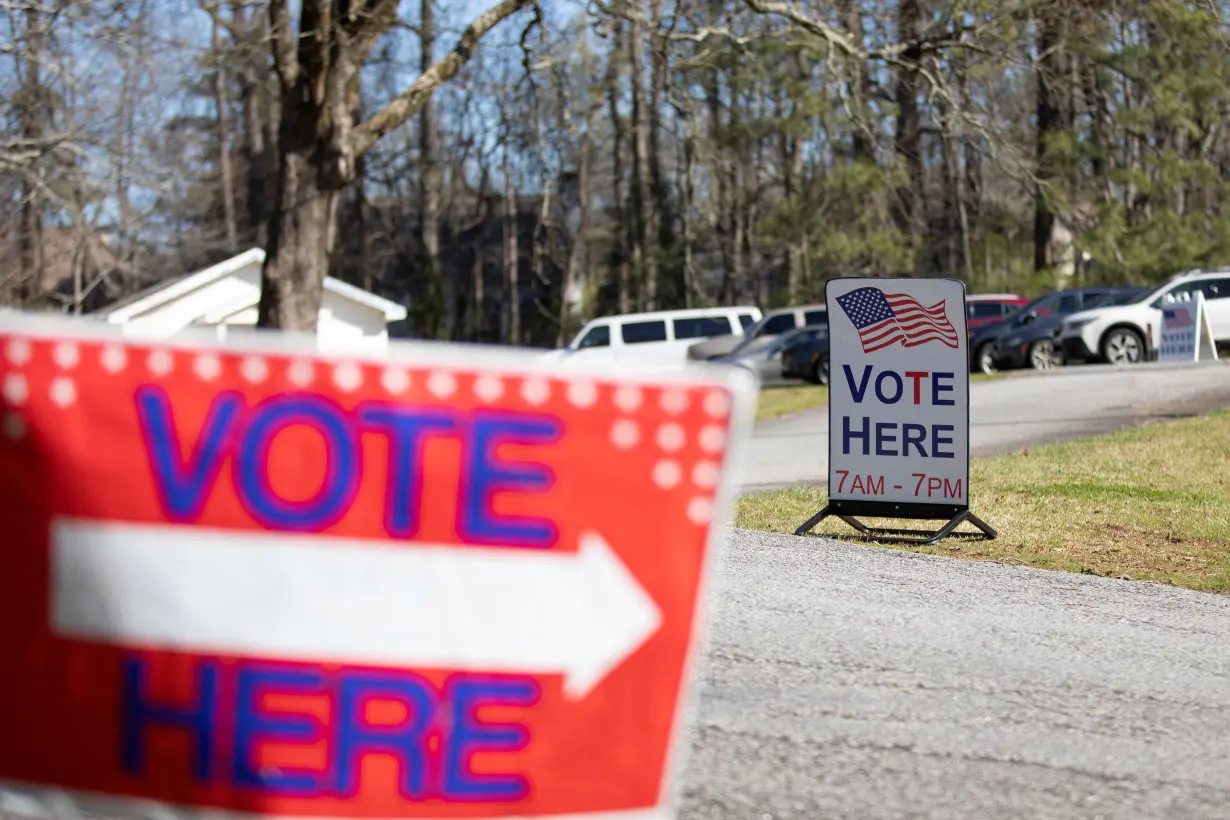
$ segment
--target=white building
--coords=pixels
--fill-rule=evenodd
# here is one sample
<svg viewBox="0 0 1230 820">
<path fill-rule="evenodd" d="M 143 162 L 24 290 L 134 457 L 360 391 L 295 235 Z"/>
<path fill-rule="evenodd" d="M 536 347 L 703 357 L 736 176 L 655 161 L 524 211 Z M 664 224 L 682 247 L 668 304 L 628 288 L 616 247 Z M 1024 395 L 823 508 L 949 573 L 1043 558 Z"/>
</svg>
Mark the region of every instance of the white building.
<svg viewBox="0 0 1230 820">
<path fill-rule="evenodd" d="M 167 280 L 106 307 L 93 316 L 114 325 L 120 326 L 124 335 L 149 339 L 167 339 L 183 333 L 199 334 L 204 327 L 214 328 L 218 338 L 224 341 L 229 333 L 255 328 L 258 312 L 261 270 L 265 256 L 263 249 L 255 248 L 200 271 Z M 326 277 L 317 330 L 318 346 L 322 351 L 333 350 L 383 351 L 388 345 L 388 324 L 405 319 L 408 311 L 403 306 L 330 277 Z"/>
</svg>

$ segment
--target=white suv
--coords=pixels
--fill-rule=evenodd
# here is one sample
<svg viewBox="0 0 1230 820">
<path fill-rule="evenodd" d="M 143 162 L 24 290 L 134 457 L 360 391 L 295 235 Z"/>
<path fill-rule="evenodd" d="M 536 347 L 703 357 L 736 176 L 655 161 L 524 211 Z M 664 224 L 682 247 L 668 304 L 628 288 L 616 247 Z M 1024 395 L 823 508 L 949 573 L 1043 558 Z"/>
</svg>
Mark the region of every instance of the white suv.
<svg viewBox="0 0 1230 820">
<path fill-rule="evenodd" d="M 1176 274 L 1148 291 L 1131 303 L 1078 312 L 1068 317 L 1057 332 L 1066 360 L 1078 359 L 1116 364 L 1132 364 L 1147 360 L 1160 340 L 1162 305 L 1169 302 L 1190 300 L 1196 291 L 1203 291 L 1210 329 L 1219 346 L 1230 343 L 1230 267 L 1206 271 L 1200 270 Z"/>
</svg>

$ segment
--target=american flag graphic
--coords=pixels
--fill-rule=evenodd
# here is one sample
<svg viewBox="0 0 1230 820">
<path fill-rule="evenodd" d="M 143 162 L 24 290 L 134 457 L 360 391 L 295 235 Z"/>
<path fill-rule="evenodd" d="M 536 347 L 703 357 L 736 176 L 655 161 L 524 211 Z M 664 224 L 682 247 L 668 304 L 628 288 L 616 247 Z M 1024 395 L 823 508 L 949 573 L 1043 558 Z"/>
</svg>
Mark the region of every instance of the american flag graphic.
<svg viewBox="0 0 1230 820">
<path fill-rule="evenodd" d="M 1195 324 L 1192 320 L 1190 311 L 1184 309 L 1168 308 L 1163 310 L 1164 319 L 1168 327 L 1190 327 Z"/>
<path fill-rule="evenodd" d="M 838 297 L 837 301 L 858 331 L 864 353 L 869 353 L 898 344 L 913 348 L 936 340 L 951 348 L 959 347 L 959 335 L 946 316 L 946 300 L 926 308 L 908 294 L 886 294 L 877 287 L 863 287 Z"/>
</svg>

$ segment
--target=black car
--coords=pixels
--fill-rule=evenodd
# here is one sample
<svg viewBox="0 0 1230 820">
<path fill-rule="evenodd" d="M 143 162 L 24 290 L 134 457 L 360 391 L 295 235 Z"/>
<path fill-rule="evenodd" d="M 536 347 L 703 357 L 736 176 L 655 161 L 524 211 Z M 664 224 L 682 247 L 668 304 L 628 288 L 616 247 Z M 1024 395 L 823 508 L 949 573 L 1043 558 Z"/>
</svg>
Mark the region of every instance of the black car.
<svg viewBox="0 0 1230 820">
<path fill-rule="evenodd" d="M 1054 344 L 1053 331 L 1065 317 L 1079 311 L 1112 304 L 1137 292 L 1138 288 L 1101 286 L 1054 291 L 1035 299 L 1003 322 L 981 329 L 972 335 L 970 346 L 973 367 L 984 373 L 1027 367 L 1049 369 L 1063 363 L 1062 351 Z"/>
<path fill-rule="evenodd" d="M 829 335 L 827 326 L 810 326 L 800 329 L 783 347 L 781 353 L 781 369 L 784 378 L 798 378 L 816 384 L 827 385 L 829 380 Z"/>
</svg>

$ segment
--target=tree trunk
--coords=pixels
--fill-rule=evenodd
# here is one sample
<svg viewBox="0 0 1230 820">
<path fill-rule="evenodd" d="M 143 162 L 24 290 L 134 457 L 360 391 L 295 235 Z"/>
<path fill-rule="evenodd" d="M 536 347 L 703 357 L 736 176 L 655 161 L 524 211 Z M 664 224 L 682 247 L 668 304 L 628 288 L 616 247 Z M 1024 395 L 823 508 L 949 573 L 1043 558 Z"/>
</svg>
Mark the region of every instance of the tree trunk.
<svg viewBox="0 0 1230 820">
<path fill-rule="evenodd" d="M 239 153 L 243 160 L 243 181 L 244 205 L 241 235 L 243 243 L 263 246 L 267 241 L 268 202 L 272 197 L 269 181 L 273 160 L 270 155 L 270 146 L 276 145 L 276 135 L 273 130 L 274 106 L 266 81 L 268 53 L 262 45 L 268 34 L 264 16 L 257 14 L 248 19 L 246 12 L 247 0 L 233 0 L 231 7 L 232 26 L 240 33 L 243 48 L 235 67 L 239 88 L 239 101 L 242 122 Z"/>
<path fill-rule="evenodd" d="M 312 138 L 314 128 L 304 126 L 299 118 L 287 116 L 285 111 L 279 133 L 279 166 L 276 190 L 268 226 L 269 237 L 258 314 L 258 326 L 305 331 L 315 331 L 332 249 L 336 211 L 339 191 L 318 188 L 312 156 L 315 147 Z"/>
<path fill-rule="evenodd" d="M 442 178 L 439 165 L 437 128 L 434 95 L 428 95 L 420 112 L 420 168 L 421 238 L 424 256 L 423 272 L 428 281 L 428 292 L 440 296 L 431 307 L 438 319 L 441 314 L 445 317 L 445 330 L 447 337 L 451 338 L 453 329 L 451 293 L 443 287 L 439 260 L 440 206 Z M 434 63 L 435 37 L 434 0 L 421 0 L 420 38 L 421 42 L 421 72 L 426 74 Z"/>
<path fill-rule="evenodd" d="M 20 308 L 40 291 L 43 274 L 44 244 L 44 206 L 38 186 L 27 177 L 23 177 L 21 185 L 21 205 L 18 243 L 20 275 L 14 294 L 14 304 Z M 43 91 L 40 73 L 44 37 L 39 4 L 31 3 L 24 9 L 26 45 L 24 61 L 25 74 L 20 112 L 22 136 L 33 145 L 38 145 L 44 137 L 44 123 L 50 103 Z M 29 174 L 39 174 L 38 168 L 31 168 Z"/>
<path fill-rule="evenodd" d="M 556 340 L 557 347 L 562 347 L 568 340 L 569 320 L 571 313 L 571 296 L 573 289 L 579 287 L 582 296 L 580 313 L 585 316 L 583 269 L 589 259 L 587 237 L 590 219 L 591 133 L 594 111 L 592 107 L 587 115 L 579 146 L 578 178 L 579 216 L 577 232 L 573 239 L 567 260 L 562 287 L 559 327 Z"/>
<path fill-rule="evenodd" d="M 488 236 L 487 227 L 490 214 L 488 204 L 488 192 L 489 172 L 485 163 L 481 171 L 478 189 L 478 211 L 475 221 L 478 232 L 474 240 L 475 255 L 473 267 L 471 272 L 472 280 L 473 302 L 470 326 L 470 338 L 475 341 L 486 341 L 485 266 L 486 258 L 485 253 Z"/>
<path fill-rule="evenodd" d="M 221 30 L 220 22 L 215 18 L 212 27 L 212 49 L 215 62 L 214 87 L 219 163 L 222 189 L 221 193 L 227 248 L 228 252 L 235 253 L 238 248 L 238 235 L 235 210 L 233 174 L 229 143 L 230 134 L 229 109 L 226 66 L 228 62 L 222 53 Z"/>
<path fill-rule="evenodd" d="M 608 57 L 608 66 L 605 79 L 608 107 L 613 130 L 612 191 L 615 229 L 612 233 L 614 244 L 612 256 L 617 284 L 619 309 L 620 313 L 628 313 L 632 311 L 628 264 L 628 224 L 623 174 L 624 126 L 618 109 L 619 87 L 622 80 L 621 55 L 623 48 L 623 21 L 615 20 L 613 26 L 613 41 Z"/>
<path fill-rule="evenodd" d="M 716 206 L 713 222 L 723 266 L 722 276 L 718 296 L 721 304 L 728 304 L 734 289 L 739 270 L 737 243 L 735 232 L 738 219 L 736 204 L 732 203 L 731 176 L 726 148 L 722 144 L 721 134 L 723 125 L 721 116 L 722 106 L 720 80 L 721 74 L 716 70 L 706 73 L 706 101 L 708 108 L 708 121 L 710 132 L 710 145 L 714 155 L 712 172 L 717 186 Z"/>
<path fill-rule="evenodd" d="M 655 310 L 657 299 L 657 256 L 651 240 L 655 219 L 649 169 L 650 123 L 644 96 L 644 42 L 646 34 L 644 24 L 638 19 L 632 24 L 628 39 L 629 67 L 631 83 L 632 119 L 634 138 L 632 142 L 632 187 L 633 267 L 640 281 L 639 306 L 644 310 Z"/>
<path fill-rule="evenodd" d="M 503 259 L 506 300 L 508 304 L 508 323 L 507 344 L 518 345 L 521 341 L 521 328 L 519 274 L 518 222 L 517 217 L 518 209 L 511 162 L 510 135 L 506 134 L 503 149 L 504 200 L 503 231 L 504 246 Z"/>
<path fill-rule="evenodd" d="M 689 114 L 685 118 L 684 125 L 685 133 L 682 147 L 683 155 L 683 168 L 681 186 L 681 225 L 683 249 L 683 268 L 685 308 L 694 308 L 697 285 L 694 257 L 695 230 L 693 212 L 695 195 L 696 131 L 695 117 Z"/>
<path fill-rule="evenodd" d="M 923 160 L 921 152 L 921 128 L 918 101 L 918 64 L 922 57 L 918 42 L 921 36 L 922 15 L 919 0 L 898 0 L 898 35 L 905 48 L 901 58 L 906 65 L 897 69 L 895 96 L 897 111 L 895 138 L 895 151 L 899 162 L 904 162 L 907 181 L 896 190 L 896 220 L 898 228 L 904 235 L 912 254 L 914 274 L 921 275 L 925 269 L 925 258 L 922 247 L 925 230 L 925 181 Z"/>
<path fill-rule="evenodd" d="M 854 160 L 870 163 L 875 163 L 875 148 L 870 131 L 871 119 L 868 109 L 868 98 L 870 94 L 870 79 L 866 64 L 860 60 L 852 58 L 845 61 L 848 73 L 847 90 L 853 121 L 851 125 L 852 133 L 851 152 Z M 848 35 L 861 47 L 864 41 L 862 7 L 859 0 L 839 0 L 838 7 L 843 25 Z M 907 4 L 914 0 L 902 0 Z"/>
<path fill-rule="evenodd" d="M 1049 270 L 1055 266 L 1054 230 L 1056 219 L 1051 202 L 1050 187 L 1059 179 L 1050 150 L 1050 143 L 1054 135 L 1062 130 L 1062 101 L 1059 85 L 1064 74 L 1062 67 L 1062 55 L 1059 50 L 1062 34 L 1059 16 L 1061 10 L 1054 4 L 1048 4 L 1039 10 L 1037 22 L 1037 48 L 1039 56 L 1036 78 L 1036 173 L 1034 229 L 1034 266 L 1036 271 Z"/>
</svg>

